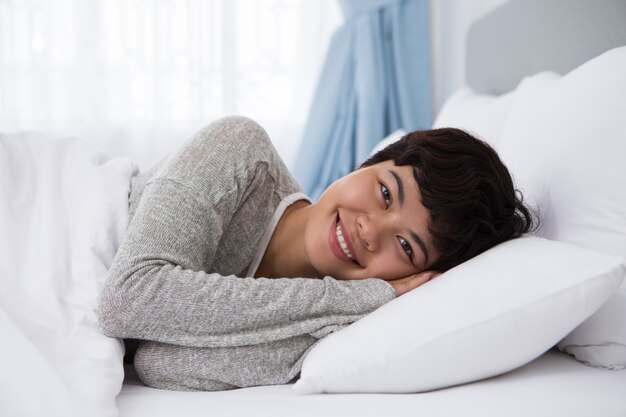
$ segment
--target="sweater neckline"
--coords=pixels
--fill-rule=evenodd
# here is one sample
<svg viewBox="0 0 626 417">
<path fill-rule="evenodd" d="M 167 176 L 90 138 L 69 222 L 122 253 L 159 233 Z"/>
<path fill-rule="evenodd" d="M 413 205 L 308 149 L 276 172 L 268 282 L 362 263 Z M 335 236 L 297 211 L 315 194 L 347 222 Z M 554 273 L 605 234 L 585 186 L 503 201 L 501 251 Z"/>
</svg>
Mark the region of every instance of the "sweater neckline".
<svg viewBox="0 0 626 417">
<path fill-rule="evenodd" d="M 270 222 L 265 230 L 255 255 L 246 273 L 246 277 L 254 277 L 255 274 L 261 262 L 276 227 L 281 218 L 288 207 L 297 201 L 305 200 L 312 204 L 311 199 L 305 194 L 301 192 L 297 192 L 286 196 L 282 199 L 274 212 Z"/>
</svg>

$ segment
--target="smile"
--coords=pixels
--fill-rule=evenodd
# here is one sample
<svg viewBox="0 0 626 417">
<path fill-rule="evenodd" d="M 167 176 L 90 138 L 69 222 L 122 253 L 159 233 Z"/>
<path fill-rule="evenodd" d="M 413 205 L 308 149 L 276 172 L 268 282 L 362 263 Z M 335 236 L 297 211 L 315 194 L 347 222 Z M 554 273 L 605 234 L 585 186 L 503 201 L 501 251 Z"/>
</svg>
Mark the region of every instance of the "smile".
<svg viewBox="0 0 626 417">
<path fill-rule="evenodd" d="M 333 222 L 329 231 L 329 244 L 332 252 L 337 258 L 343 261 L 354 265 L 361 266 L 356 257 L 352 241 L 351 241 L 344 224 L 340 220 L 338 214 Z"/>
<path fill-rule="evenodd" d="M 336 232 L 337 239 L 342 250 L 345 255 L 351 260 L 355 259 L 349 250 L 342 233 L 341 226 L 337 223 Z"/>
</svg>

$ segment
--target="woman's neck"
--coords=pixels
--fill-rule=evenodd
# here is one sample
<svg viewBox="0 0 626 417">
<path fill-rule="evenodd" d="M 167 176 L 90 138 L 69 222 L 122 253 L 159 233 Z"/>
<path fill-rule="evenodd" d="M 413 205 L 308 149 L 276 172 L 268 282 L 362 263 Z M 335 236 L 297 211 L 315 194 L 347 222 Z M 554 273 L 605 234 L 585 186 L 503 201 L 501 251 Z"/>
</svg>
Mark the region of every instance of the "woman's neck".
<svg viewBox="0 0 626 417">
<path fill-rule="evenodd" d="M 278 223 L 254 277 L 279 278 L 288 278 L 301 277 L 316 278 L 320 277 L 318 272 L 312 268 L 306 254 L 304 242 L 304 233 L 310 210 L 314 206 L 306 201 L 302 200 L 295 202 L 287 208 Z"/>
</svg>

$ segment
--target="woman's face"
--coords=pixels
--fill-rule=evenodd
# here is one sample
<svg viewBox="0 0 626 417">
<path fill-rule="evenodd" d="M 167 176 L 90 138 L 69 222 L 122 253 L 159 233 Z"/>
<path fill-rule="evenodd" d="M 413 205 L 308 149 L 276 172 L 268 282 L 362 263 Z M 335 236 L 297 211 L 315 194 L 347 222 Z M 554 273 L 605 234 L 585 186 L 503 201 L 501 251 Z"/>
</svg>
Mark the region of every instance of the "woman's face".
<svg viewBox="0 0 626 417">
<path fill-rule="evenodd" d="M 392 160 L 357 170 L 333 183 L 314 206 L 305 229 L 305 247 L 309 262 L 322 276 L 330 276 L 340 279 L 361 279 L 374 277 L 386 280 L 396 279 L 426 270 L 435 261 L 436 255 L 432 248 L 431 237 L 427 227 L 429 214 L 421 202 L 419 190 L 413 176 L 411 166 L 396 167 Z"/>
</svg>

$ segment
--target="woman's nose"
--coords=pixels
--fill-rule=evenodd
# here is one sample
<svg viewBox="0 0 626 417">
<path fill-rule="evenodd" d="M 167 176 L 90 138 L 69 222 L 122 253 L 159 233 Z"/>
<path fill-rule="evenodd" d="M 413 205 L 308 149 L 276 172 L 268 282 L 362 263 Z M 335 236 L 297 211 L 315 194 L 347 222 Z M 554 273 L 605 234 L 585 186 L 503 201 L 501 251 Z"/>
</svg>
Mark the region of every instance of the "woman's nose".
<svg viewBox="0 0 626 417">
<path fill-rule="evenodd" d="M 372 252 L 376 250 L 378 246 L 378 228 L 375 220 L 366 215 L 362 215 L 357 218 L 357 222 L 358 234 L 360 239 L 367 250 Z"/>
</svg>

